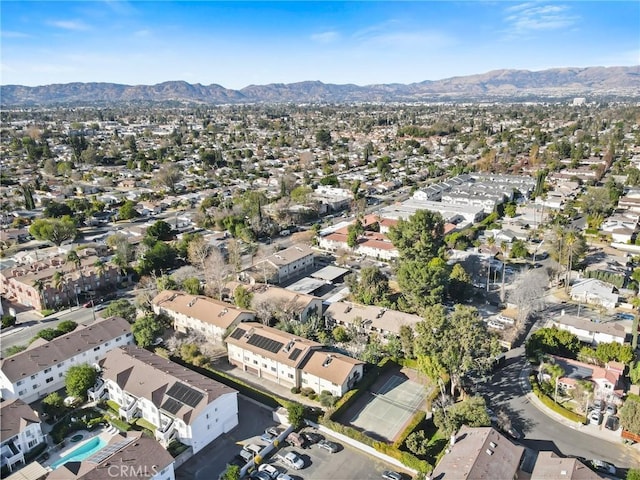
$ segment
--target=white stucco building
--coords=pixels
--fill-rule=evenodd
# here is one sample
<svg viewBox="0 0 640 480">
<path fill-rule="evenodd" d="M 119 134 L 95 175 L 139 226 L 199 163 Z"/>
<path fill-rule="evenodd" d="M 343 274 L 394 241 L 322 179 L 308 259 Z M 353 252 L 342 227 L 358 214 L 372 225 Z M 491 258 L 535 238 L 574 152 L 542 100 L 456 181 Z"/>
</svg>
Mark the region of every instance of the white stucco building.
<svg viewBox="0 0 640 480">
<path fill-rule="evenodd" d="M 92 365 L 103 359 L 110 350 L 134 342 L 130 325 L 125 319 L 118 317 L 111 317 L 87 326 L 79 326 L 73 331 L 49 341 L 41 339 L 35 341 L 25 350 L 0 361 L 0 392 L 3 399 L 21 398 L 25 403 L 30 403 L 64 387 L 66 373 L 72 366 L 84 364 Z"/>
<path fill-rule="evenodd" d="M 115 402 L 120 406 L 119 415 L 127 421 L 140 417 L 156 426 L 155 435 L 157 440 L 166 447 L 174 437 L 186 445 L 191 445 L 194 454 L 224 433 L 228 432 L 238 424 L 238 414 L 237 391 L 200 374 L 134 345 L 129 345 L 112 351 L 99 363 L 102 370 L 101 380 L 89 391 L 89 399 L 107 398 Z"/>
<path fill-rule="evenodd" d="M 45 441 L 41 426 L 40 420 L 36 412 L 20 399 L 14 399 L 0 403 L 0 421 L 1 425 L 0 434 L 0 449 L 1 467 L 7 467 L 11 472 L 17 464 L 25 463 L 24 454 L 33 449 Z"/>
</svg>

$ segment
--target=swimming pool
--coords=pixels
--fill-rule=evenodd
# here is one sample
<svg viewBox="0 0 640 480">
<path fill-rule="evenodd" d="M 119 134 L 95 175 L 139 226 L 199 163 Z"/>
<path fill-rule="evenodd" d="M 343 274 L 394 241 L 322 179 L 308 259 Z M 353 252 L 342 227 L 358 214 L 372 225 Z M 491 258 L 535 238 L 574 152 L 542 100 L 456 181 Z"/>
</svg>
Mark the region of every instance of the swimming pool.
<svg viewBox="0 0 640 480">
<path fill-rule="evenodd" d="M 66 463 L 72 461 L 81 461 L 87 458 L 99 450 L 100 450 L 108 444 L 102 438 L 96 437 L 84 444 L 72 450 L 49 466 L 54 470 Z"/>
</svg>

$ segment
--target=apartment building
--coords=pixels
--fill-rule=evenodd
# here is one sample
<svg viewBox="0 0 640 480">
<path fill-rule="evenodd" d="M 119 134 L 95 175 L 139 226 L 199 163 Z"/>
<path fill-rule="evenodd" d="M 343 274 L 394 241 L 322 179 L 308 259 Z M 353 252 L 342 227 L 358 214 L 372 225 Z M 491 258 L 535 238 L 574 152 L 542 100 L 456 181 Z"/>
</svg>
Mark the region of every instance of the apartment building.
<svg viewBox="0 0 640 480">
<path fill-rule="evenodd" d="M 7 467 L 9 471 L 13 471 L 14 467 L 19 464 L 25 462 L 24 454 L 35 448 L 45 440 L 41 427 L 41 422 L 36 412 L 20 399 L 15 399 L 6 401 L 0 403 L 0 422 L 2 426 L 0 430 L 0 451 L 1 467 Z"/>
<path fill-rule="evenodd" d="M 134 342 L 130 325 L 125 319 L 118 317 L 111 317 L 86 326 L 78 326 L 74 331 L 49 341 L 41 339 L 35 341 L 25 350 L 0 361 L 0 394 L 4 400 L 19 398 L 26 403 L 30 403 L 64 387 L 65 375 L 71 366 L 85 364 L 93 365 L 105 357 L 110 350 Z"/>
<path fill-rule="evenodd" d="M 340 396 L 350 389 L 362 377 L 364 362 L 322 350 L 322 344 L 273 328 L 256 323 L 246 323 L 236 328 L 227 338 L 228 358 L 230 363 L 245 371 L 267 380 L 288 388 L 310 387 L 318 394 L 323 390 L 329 390 L 333 395 Z"/>
<path fill-rule="evenodd" d="M 7 298 L 20 304 L 40 310 L 53 307 L 57 305 L 74 304 L 78 301 L 78 297 L 82 292 L 91 291 L 114 287 L 120 280 L 119 270 L 111 264 L 103 261 L 97 255 L 87 255 L 80 258 L 81 263 L 79 268 L 72 264 L 67 263 L 63 257 L 59 256 L 25 265 L 18 265 L 0 271 L 0 293 Z M 58 272 L 62 273 L 61 281 L 56 281 L 54 276 Z"/>
<path fill-rule="evenodd" d="M 550 326 L 555 327 L 562 330 L 566 330 L 578 337 L 580 341 L 593 345 L 615 342 L 624 344 L 626 339 L 626 332 L 623 326 L 615 323 L 597 323 L 589 319 L 570 315 L 561 314 L 553 319 L 549 322 Z"/>
<path fill-rule="evenodd" d="M 117 478 L 122 479 L 175 480 L 174 459 L 171 454 L 152 439 L 147 437 L 141 432 L 127 432 L 112 436 L 105 447 L 82 461 L 72 461 L 65 463 L 54 470 L 47 476 L 47 480 L 91 480 Z"/>
<path fill-rule="evenodd" d="M 153 309 L 156 314 L 164 314 L 173 320 L 174 330 L 187 334 L 191 332 L 196 332 L 202 334 L 210 341 L 221 344 L 228 329 L 242 322 L 255 320 L 255 315 L 252 311 L 241 309 L 232 304 L 199 295 L 191 295 L 184 292 L 166 290 L 159 293 L 152 301 Z"/>
<path fill-rule="evenodd" d="M 325 320 L 331 325 L 350 327 L 361 333 L 369 334 L 376 333 L 384 340 L 393 336 L 399 337 L 401 327 L 405 325 L 414 328 L 416 324 L 423 320 L 420 316 L 380 307 L 361 305 L 349 302 L 335 302 L 328 306 L 324 313 Z"/>
<path fill-rule="evenodd" d="M 192 447 L 194 454 L 224 433 L 228 432 L 238 424 L 238 414 L 237 391 L 200 374 L 134 345 L 128 345 L 111 351 L 99 363 L 101 370 L 101 377 L 97 383 L 89 392 L 89 399 L 109 398 L 120 406 L 119 415 L 127 421 L 140 417 L 156 426 L 155 437 L 165 448 L 174 437 L 181 442 Z"/>
<path fill-rule="evenodd" d="M 233 293 L 238 286 L 243 286 L 252 296 L 251 306 L 252 310 L 257 311 L 267 307 L 273 311 L 279 311 L 287 314 L 290 319 L 301 322 L 306 322 L 311 315 L 321 315 L 322 311 L 322 299 L 308 294 L 295 292 L 276 286 L 264 284 L 260 284 L 246 285 L 235 282 L 230 282 L 226 287 Z"/>
<path fill-rule="evenodd" d="M 281 283 L 291 278 L 299 275 L 305 272 L 314 266 L 314 252 L 308 245 L 300 244 L 295 244 L 290 247 L 272 254 L 264 258 L 255 264 L 253 268 L 257 272 L 264 272 L 263 276 L 265 281 L 277 283 Z"/>
</svg>

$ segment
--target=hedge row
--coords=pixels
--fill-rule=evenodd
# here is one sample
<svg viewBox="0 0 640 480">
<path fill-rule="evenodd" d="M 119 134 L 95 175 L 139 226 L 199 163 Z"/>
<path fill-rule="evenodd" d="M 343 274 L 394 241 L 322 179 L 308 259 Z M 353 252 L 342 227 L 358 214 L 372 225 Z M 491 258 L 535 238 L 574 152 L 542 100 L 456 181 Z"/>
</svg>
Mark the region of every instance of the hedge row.
<svg viewBox="0 0 640 480">
<path fill-rule="evenodd" d="M 586 422 L 586 417 L 578 414 L 567 409 L 558 404 L 552 399 L 543 393 L 540 388 L 537 381 L 536 377 L 533 373 L 529 378 L 534 394 L 541 400 L 543 404 L 552 410 L 570 420 L 578 423 L 585 424 Z"/>
<path fill-rule="evenodd" d="M 353 439 L 371 447 L 380 452 L 398 460 L 408 467 L 424 473 L 430 473 L 433 469 L 432 465 L 428 462 L 420 459 L 408 452 L 401 451 L 393 445 L 378 441 L 372 439 L 362 432 L 356 429 L 328 419 L 322 419 L 321 423 L 328 428 L 334 431 L 345 435 Z"/>
<path fill-rule="evenodd" d="M 131 429 L 131 425 L 128 423 L 124 421 L 117 418 L 109 418 L 109 423 L 113 426 L 124 432 L 128 431 Z"/>
<path fill-rule="evenodd" d="M 400 448 L 404 443 L 407 437 L 423 422 L 426 417 L 426 411 L 420 411 L 415 413 L 409 424 L 407 426 L 396 440 L 393 445 L 396 448 Z"/>
</svg>

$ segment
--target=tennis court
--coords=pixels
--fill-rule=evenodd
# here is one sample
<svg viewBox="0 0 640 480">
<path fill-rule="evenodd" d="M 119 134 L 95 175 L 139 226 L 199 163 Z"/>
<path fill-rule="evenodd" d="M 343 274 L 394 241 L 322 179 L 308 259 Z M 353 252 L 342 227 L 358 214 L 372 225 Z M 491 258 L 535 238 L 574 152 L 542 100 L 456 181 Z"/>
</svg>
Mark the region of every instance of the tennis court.
<svg viewBox="0 0 640 480">
<path fill-rule="evenodd" d="M 375 392 L 367 392 L 366 403 L 347 421 L 352 425 L 372 436 L 391 441 L 399 434 L 406 423 L 417 411 L 424 407 L 424 403 L 427 392 L 424 385 L 412 381 L 405 377 L 395 375 L 388 378 L 382 387 Z"/>
</svg>

